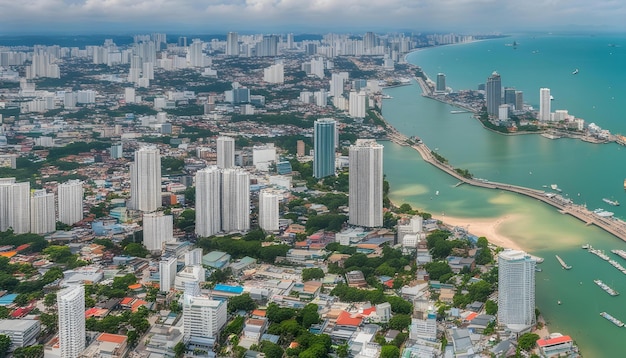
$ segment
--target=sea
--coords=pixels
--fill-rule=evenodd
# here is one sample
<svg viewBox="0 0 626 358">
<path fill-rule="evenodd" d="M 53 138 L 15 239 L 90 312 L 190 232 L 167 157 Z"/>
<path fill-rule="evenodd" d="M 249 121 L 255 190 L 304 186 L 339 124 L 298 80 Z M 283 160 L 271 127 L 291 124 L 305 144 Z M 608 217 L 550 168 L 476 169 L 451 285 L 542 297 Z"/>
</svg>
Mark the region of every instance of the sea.
<svg viewBox="0 0 626 358">
<path fill-rule="evenodd" d="M 516 194 L 461 185 L 456 187 L 457 181 L 424 162 L 415 150 L 384 141 L 384 172 L 391 186 L 390 198 L 397 203 L 408 203 L 416 208 L 439 215 L 493 220 L 505 216 L 515 218 L 499 226 L 499 233 L 509 237 L 526 251 L 545 259 L 536 275 L 536 305 L 548 323 L 550 331 L 572 336 L 585 357 L 613 357 L 626 355 L 626 328 L 619 328 L 599 315 L 604 311 L 626 322 L 626 276 L 605 261 L 581 248 L 584 243 L 603 250 L 612 258 L 626 267 L 626 260 L 610 253 L 611 249 L 626 249 L 626 243 L 594 226 L 589 226 L 541 202 Z M 469 113 L 453 114 L 458 108 L 423 97 L 419 85 L 413 83 L 408 86 L 386 89 L 385 93 L 393 98 L 384 100 L 383 115 L 389 123 L 407 136 L 417 136 L 456 167 L 467 169 L 476 177 L 549 191 L 553 183 L 562 190 L 562 195 L 592 210 L 598 208 L 613 212 L 616 218 L 626 219 L 626 192 L 623 187 L 626 176 L 626 148 L 615 143 L 593 144 L 574 139 L 550 139 L 534 134 L 508 136 L 486 130 Z M 501 76 L 503 86 L 523 91 L 525 102 L 538 109 L 540 87 L 550 88 L 553 96 L 552 111 L 565 108 L 570 114 L 618 134 L 626 134 L 626 66 L 626 35 L 608 35 L 537 34 L 513 36 L 463 44 L 422 49 L 407 55 L 407 61 L 421 67 L 430 78 L 435 79 L 438 73 L 445 73 L 448 86 L 454 90 L 475 89 L 496 70 Z M 613 298 L 593 283 L 599 278 L 622 294 Z M 561 256 L 573 269 L 563 270 L 554 256 Z M 623 202 L 622 206 L 609 206 L 602 198 Z"/>
</svg>

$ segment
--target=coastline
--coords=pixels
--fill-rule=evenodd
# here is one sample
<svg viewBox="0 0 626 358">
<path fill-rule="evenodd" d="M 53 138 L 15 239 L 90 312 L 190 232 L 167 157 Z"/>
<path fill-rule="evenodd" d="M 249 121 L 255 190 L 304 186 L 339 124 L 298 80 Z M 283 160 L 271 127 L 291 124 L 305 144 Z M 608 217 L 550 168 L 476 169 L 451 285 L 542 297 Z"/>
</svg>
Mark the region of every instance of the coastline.
<svg viewBox="0 0 626 358">
<path fill-rule="evenodd" d="M 499 232 L 499 227 L 503 224 L 518 219 L 519 215 L 505 215 L 495 218 L 478 218 L 458 217 L 443 215 L 433 216 L 433 218 L 439 220 L 445 225 L 463 227 L 467 229 L 468 233 L 480 237 L 484 237 L 493 245 L 507 249 L 526 251 L 511 238 Z"/>
</svg>

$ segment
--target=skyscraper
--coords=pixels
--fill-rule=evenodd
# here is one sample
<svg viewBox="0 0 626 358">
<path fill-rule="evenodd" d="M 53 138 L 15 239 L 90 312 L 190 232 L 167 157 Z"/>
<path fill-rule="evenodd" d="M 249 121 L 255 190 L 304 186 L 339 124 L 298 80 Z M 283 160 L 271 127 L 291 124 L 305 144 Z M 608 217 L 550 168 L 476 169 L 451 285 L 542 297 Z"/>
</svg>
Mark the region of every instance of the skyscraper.
<svg viewBox="0 0 626 358">
<path fill-rule="evenodd" d="M 163 248 L 163 243 L 170 241 L 174 241 L 173 234 L 173 219 L 172 215 L 164 215 L 161 213 L 145 213 L 143 216 L 143 243 L 147 250 L 152 252 L 157 251 L 161 251 Z"/>
<path fill-rule="evenodd" d="M 515 88 L 508 87 L 504 87 L 504 104 L 515 106 L 516 99 L 515 95 L 516 91 Z"/>
<path fill-rule="evenodd" d="M 340 72 L 338 73 L 332 73 L 331 77 L 330 86 L 330 95 L 336 98 L 341 97 L 344 91 L 344 84 L 349 78 L 349 72 Z"/>
<path fill-rule="evenodd" d="M 192 67 L 204 67 L 204 63 L 203 46 L 203 42 L 199 39 L 192 39 L 192 43 L 189 47 L 189 65 Z"/>
<path fill-rule="evenodd" d="M 163 257 L 159 263 L 159 285 L 160 291 L 164 292 L 168 292 L 174 287 L 175 279 L 177 271 L 177 257 Z"/>
<path fill-rule="evenodd" d="M 53 193 L 47 193 L 45 189 L 35 190 L 30 199 L 31 202 L 30 207 L 30 232 L 37 234 L 43 234 L 55 231 L 56 226 L 55 207 L 55 199 Z"/>
<path fill-rule="evenodd" d="M 0 178 L 0 231 L 5 231 L 11 226 L 9 217 L 12 210 L 9 204 L 9 198 L 12 191 L 12 187 L 15 182 L 15 178 Z"/>
<path fill-rule="evenodd" d="M 379 144 L 373 139 L 358 139 L 354 145 L 350 146 L 349 151 L 349 224 L 354 225 L 368 227 L 382 227 L 383 215 L 383 146 Z"/>
<path fill-rule="evenodd" d="M 78 357 L 85 348 L 86 339 L 85 338 L 85 293 L 83 285 L 76 285 L 60 290 L 57 294 L 58 319 L 59 335 L 59 342 L 61 354 L 60 358 L 73 358 Z"/>
<path fill-rule="evenodd" d="M 436 91 L 439 92 L 445 92 L 446 90 L 446 77 L 444 73 L 438 73 L 437 78 L 436 87 Z"/>
<path fill-rule="evenodd" d="M 30 232 L 30 182 L 20 182 L 11 184 L 8 195 L 8 206 L 9 210 L 8 215 L 8 226 L 12 228 L 15 234 L 21 234 Z"/>
<path fill-rule="evenodd" d="M 239 54 L 239 42 L 238 33 L 236 32 L 229 32 L 227 35 L 227 41 L 225 54 L 228 56 L 238 56 Z"/>
<path fill-rule="evenodd" d="M 314 126 L 314 154 L 313 173 L 314 177 L 319 179 L 325 177 L 335 174 L 335 149 L 336 145 L 335 141 L 336 125 L 336 121 L 331 118 L 322 118 L 315 121 Z"/>
<path fill-rule="evenodd" d="M 230 168 L 222 170 L 222 204 L 221 227 L 223 232 L 243 232 L 249 230 L 250 226 L 250 182 L 249 173 L 241 169 Z"/>
<path fill-rule="evenodd" d="M 549 88 L 540 88 L 540 105 L 538 119 L 541 121 L 551 121 L 551 96 Z"/>
<path fill-rule="evenodd" d="M 211 236 L 217 234 L 221 229 L 221 174 L 217 167 L 213 166 L 199 170 L 196 174 L 196 222 L 195 231 L 198 236 L 205 237 Z"/>
<path fill-rule="evenodd" d="M 270 191 L 262 190 L 259 195 L 259 227 L 266 231 L 279 231 L 279 199 L 278 195 Z"/>
<path fill-rule="evenodd" d="M 517 111 L 521 111 L 524 109 L 523 102 L 523 92 L 521 91 L 515 91 L 515 108 Z"/>
<path fill-rule="evenodd" d="M 131 164 L 131 195 L 129 203 L 129 208 L 146 212 L 154 211 L 161 206 L 161 163 L 159 150 L 155 147 L 143 147 L 135 152 L 135 162 Z"/>
<path fill-rule="evenodd" d="M 194 345 L 196 339 L 200 342 L 206 343 L 208 337 L 217 337 L 221 330 L 227 322 L 227 301 L 223 300 L 213 300 L 203 296 L 194 296 L 186 292 L 183 299 L 183 313 L 184 341 L 189 344 Z"/>
<path fill-rule="evenodd" d="M 498 287 L 499 291 L 498 296 L 498 322 L 503 325 L 507 325 L 510 328 L 518 331 L 535 324 L 535 268 L 536 262 L 529 255 L 524 252 L 516 250 L 504 250 L 498 256 L 498 267 L 499 282 Z"/>
<path fill-rule="evenodd" d="M 499 74 L 494 71 L 491 76 L 487 80 L 485 89 L 486 91 L 486 101 L 487 113 L 492 116 L 498 116 L 499 112 L 499 107 L 501 103 L 502 99 L 502 91 L 501 78 Z"/>
<path fill-rule="evenodd" d="M 83 186 L 83 182 L 79 180 L 71 180 L 58 185 L 57 191 L 58 199 L 58 220 L 67 225 L 72 225 L 82 220 L 83 218 L 83 197 L 84 193 Z"/>
<path fill-rule="evenodd" d="M 221 169 L 234 167 L 235 149 L 235 141 L 233 137 L 219 136 L 216 141 L 217 163 L 217 167 Z"/>
<path fill-rule="evenodd" d="M 282 63 L 278 63 L 264 69 L 264 81 L 269 83 L 280 84 L 284 83 L 284 66 Z"/>
<path fill-rule="evenodd" d="M 359 92 L 351 91 L 349 98 L 349 116 L 357 118 L 363 118 L 366 116 L 367 98 L 366 94 L 363 92 Z"/>
</svg>

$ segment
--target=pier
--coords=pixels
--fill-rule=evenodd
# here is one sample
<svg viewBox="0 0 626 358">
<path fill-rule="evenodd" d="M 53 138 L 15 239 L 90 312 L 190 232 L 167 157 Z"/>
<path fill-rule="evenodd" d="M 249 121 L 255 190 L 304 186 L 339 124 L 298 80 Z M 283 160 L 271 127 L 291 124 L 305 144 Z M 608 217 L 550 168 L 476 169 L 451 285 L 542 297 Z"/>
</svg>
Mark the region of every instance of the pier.
<svg viewBox="0 0 626 358">
<path fill-rule="evenodd" d="M 564 269 L 568 270 L 572 268 L 572 266 L 566 264 L 562 258 L 558 255 L 555 255 L 557 259 L 562 267 Z"/>
<path fill-rule="evenodd" d="M 482 179 L 467 178 L 456 172 L 454 167 L 446 163 L 442 163 L 434 157 L 431 150 L 424 143 L 420 142 L 416 144 L 403 134 L 398 131 L 380 116 L 381 120 L 385 121 L 389 139 L 396 144 L 404 146 L 410 146 L 419 153 L 423 160 L 441 170 L 459 181 L 454 187 L 464 184 L 490 189 L 501 190 L 520 194 L 543 202 L 556 208 L 560 213 L 569 215 L 581 221 L 587 226 L 594 225 L 600 228 L 618 238 L 626 242 L 626 222 L 612 217 L 602 217 L 595 214 L 582 205 L 575 204 L 571 201 L 553 193 L 548 193 L 542 190 L 538 190 L 510 184 L 495 182 Z"/>
</svg>

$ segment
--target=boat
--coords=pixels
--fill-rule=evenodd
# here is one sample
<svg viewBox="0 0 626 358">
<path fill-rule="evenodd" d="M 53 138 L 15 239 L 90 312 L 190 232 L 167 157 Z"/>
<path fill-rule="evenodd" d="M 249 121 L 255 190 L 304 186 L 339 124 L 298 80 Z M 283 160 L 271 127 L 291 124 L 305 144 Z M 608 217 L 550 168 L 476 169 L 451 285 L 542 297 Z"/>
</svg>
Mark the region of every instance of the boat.
<svg viewBox="0 0 626 358">
<path fill-rule="evenodd" d="M 550 100 L 554 100 L 554 96 L 550 95 Z"/>
<path fill-rule="evenodd" d="M 600 217 L 607 218 L 611 217 L 615 214 L 612 212 L 610 212 L 600 208 L 593 210 L 593 213 Z"/>
<path fill-rule="evenodd" d="M 393 99 L 393 97 L 389 95 L 386 94 L 381 97 L 383 99 Z"/>
<path fill-rule="evenodd" d="M 535 272 L 542 272 L 542 268 L 535 266 Z"/>
<path fill-rule="evenodd" d="M 595 249 L 591 246 L 589 246 L 588 251 L 593 254 L 594 254 L 604 260 L 609 261 L 610 259 L 602 250 L 596 249 Z"/>
<path fill-rule="evenodd" d="M 568 270 L 572 268 L 572 266 L 566 264 L 562 258 L 558 255 L 555 255 L 557 259 L 562 267 L 564 269 Z"/>
<path fill-rule="evenodd" d="M 624 190 L 626 190 L 626 178 L 624 181 Z"/>
<path fill-rule="evenodd" d="M 619 293 L 610 287 L 601 280 L 597 279 L 593 281 L 597 285 L 610 295 L 612 296 L 616 296 L 620 294 Z"/>
<path fill-rule="evenodd" d="M 435 194 L 437 197 L 439 195 L 439 191 L 436 191 Z"/>
<path fill-rule="evenodd" d="M 600 315 L 604 318 L 608 320 L 614 324 L 619 327 L 624 327 L 624 323 L 618 319 L 605 312 L 601 312 Z"/>
<path fill-rule="evenodd" d="M 577 68 L 571 73 L 574 75 L 578 74 L 579 73 L 579 69 Z"/>
<path fill-rule="evenodd" d="M 604 198 L 601 200 L 608 204 L 614 206 L 619 206 L 620 204 L 616 199 L 615 201 L 605 198 Z"/>
<path fill-rule="evenodd" d="M 580 248 L 585 249 L 589 249 L 591 247 L 590 244 L 585 244 Z"/>
<path fill-rule="evenodd" d="M 561 301 L 559 299 L 557 302 L 558 305 L 561 305 Z"/>
<path fill-rule="evenodd" d="M 451 114 L 455 114 L 468 113 L 468 111 L 462 110 L 451 110 L 450 112 Z"/>
<path fill-rule="evenodd" d="M 612 249 L 611 252 L 621 257 L 621 258 L 626 260 L 626 251 L 624 250 Z"/>
<path fill-rule="evenodd" d="M 544 258 L 532 255 L 530 255 L 528 256 L 538 264 L 540 264 L 544 262 Z"/>
</svg>

